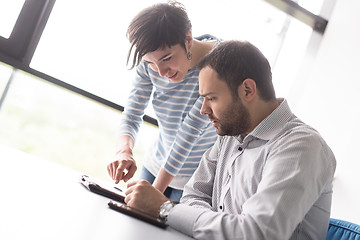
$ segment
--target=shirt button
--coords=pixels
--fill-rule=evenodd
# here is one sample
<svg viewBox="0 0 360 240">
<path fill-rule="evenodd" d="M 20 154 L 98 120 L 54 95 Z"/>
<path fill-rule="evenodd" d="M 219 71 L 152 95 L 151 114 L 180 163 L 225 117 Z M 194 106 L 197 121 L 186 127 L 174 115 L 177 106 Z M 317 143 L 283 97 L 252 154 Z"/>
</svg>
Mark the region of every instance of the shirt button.
<svg viewBox="0 0 360 240">
<path fill-rule="evenodd" d="M 221 211 L 223 207 L 222 206 L 218 207 L 220 208 Z"/>
</svg>

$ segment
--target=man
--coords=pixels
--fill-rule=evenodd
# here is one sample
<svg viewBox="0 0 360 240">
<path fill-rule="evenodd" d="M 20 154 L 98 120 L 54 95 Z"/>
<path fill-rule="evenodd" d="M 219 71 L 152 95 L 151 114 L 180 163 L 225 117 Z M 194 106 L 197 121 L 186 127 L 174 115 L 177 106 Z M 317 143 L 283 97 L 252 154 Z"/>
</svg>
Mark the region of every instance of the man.
<svg viewBox="0 0 360 240">
<path fill-rule="evenodd" d="M 258 49 L 248 42 L 228 41 L 220 44 L 199 63 L 199 91 L 204 100 L 201 110 L 201 114 L 207 114 L 219 136 L 214 146 L 205 152 L 199 167 L 185 187 L 180 205 L 169 201 L 149 184 L 143 181 L 129 183 L 125 201 L 128 205 L 142 209 L 155 216 L 165 217 L 171 227 L 199 239 L 325 239 L 329 221 L 332 193 L 332 182 L 336 164 L 334 155 L 323 139 L 314 129 L 300 121 L 292 112 L 285 99 L 276 99 L 272 82 L 271 71 L 268 61 Z"/>
</svg>

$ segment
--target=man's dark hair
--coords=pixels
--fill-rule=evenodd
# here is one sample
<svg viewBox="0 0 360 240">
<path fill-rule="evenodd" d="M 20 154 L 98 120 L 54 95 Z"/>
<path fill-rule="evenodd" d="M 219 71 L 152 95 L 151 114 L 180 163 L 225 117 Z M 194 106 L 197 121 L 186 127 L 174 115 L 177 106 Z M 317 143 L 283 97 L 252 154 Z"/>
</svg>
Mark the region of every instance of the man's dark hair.
<svg viewBox="0 0 360 240">
<path fill-rule="evenodd" d="M 175 1 L 170 1 L 167 3 L 156 4 L 147 8 L 146 8 L 137 14 L 130 24 L 127 31 L 127 36 L 130 42 L 131 46 L 128 53 L 127 64 L 129 64 L 129 61 L 132 51 L 134 51 L 131 69 L 135 66 L 139 64 L 143 56 L 148 53 L 162 48 L 169 47 L 179 44 L 185 48 L 185 41 L 186 35 L 191 28 L 191 22 L 183 5 Z"/>
<path fill-rule="evenodd" d="M 248 78 L 253 79 L 256 83 L 259 95 L 262 99 L 267 101 L 275 99 L 275 91 L 272 82 L 272 77 L 271 68 L 267 59 L 257 47 L 246 41 L 236 41 L 226 41 L 221 43 L 208 54 L 199 62 L 198 67 L 200 70 L 205 67 L 208 66 L 215 70 L 220 78 L 226 82 L 233 95 L 234 96 L 238 96 L 237 90 L 244 80 Z"/>
</svg>

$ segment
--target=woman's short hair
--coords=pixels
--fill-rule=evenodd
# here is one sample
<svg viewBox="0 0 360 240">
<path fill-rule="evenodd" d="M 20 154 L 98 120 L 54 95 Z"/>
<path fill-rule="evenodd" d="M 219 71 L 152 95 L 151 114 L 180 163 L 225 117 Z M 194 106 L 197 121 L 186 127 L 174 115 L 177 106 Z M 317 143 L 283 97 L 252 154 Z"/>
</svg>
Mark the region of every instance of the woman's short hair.
<svg viewBox="0 0 360 240">
<path fill-rule="evenodd" d="M 128 53 L 127 64 L 129 64 L 129 60 L 132 52 L 133 52 L 133 59 L 131 68 L 138 65 L 145 54 L 167 47 L 170 47 L 179 44 L 185 48 L 185 39 L 188 32 L 192 27 L 186 11 L 184 7 L 181 3 L 174 1 L 168 1 L 170 2 L 156 4 L 144 9 L 137 14 L 128 26 L 127 35 L 131 45 Z"/>
</svg>

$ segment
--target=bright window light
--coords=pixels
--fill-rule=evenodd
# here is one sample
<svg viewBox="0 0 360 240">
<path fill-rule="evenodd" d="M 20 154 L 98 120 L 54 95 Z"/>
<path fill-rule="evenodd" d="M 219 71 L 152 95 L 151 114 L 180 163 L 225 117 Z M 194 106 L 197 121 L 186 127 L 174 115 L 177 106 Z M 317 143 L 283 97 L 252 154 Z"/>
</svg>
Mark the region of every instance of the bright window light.
<svg viewBox="0 0 360 240">
<path fill-rule="evenodd" d="M 319 14 L 324 0 L 299 0 L 298 3 L 300 6 L 315 14 Z"/>
<path fill-rule="evenodd" d="M 124 106 L 131 87 L 131 82 L 134 76 L 134 71 L 129 71 L 126 62 L 129 45 L 126 35 L 127 26 L 133 17 L 142 9 L 160 1 L 140 0 L 127 1 L 126 3 L 116 0 L 96 1 L 79 0 L 75 1 L 56 1 L 52 12 L 32 61 L 31 67 L 114 102 Z M 225 0 L 221 1 L 215 0 L 179 0 L 185 5 L 193 26 L 193 37 L 208 33 L 225 40 L 237 39 L 247 40 L 255 44 L 268 58 L 272 66 L 276 66 L 275 62 L 280 60 L 283 56 L 288 58 L 281 61 L 291 66 L 280 65 L 285 69 L 290 69 L 295 73 L 299 64 L 293 65 L 294 59 L 298 62 L 302 57 L 303 52 L 296 51 L 299 49 L 303 50 L 308 42 L 312 29 L 304 24 L 300 24 L 300 30 L 295 29 L 298 25 L 290 23 L 294 20 L 265 1 L 259 0 Z M 304 34 L 298 34 L 292 41 L 293 48 L 288 48 L 287 54 L 282 54 L 282 47 L 291 28 L 293 28 L 292 32 L 308 32 Z M 285 80 L 277 79 L 277 86 L 283 81 L 290 85 L 292 80 L 285 76 Z"/>
<path fill-rule="evenodd" d="M 24 4 L 25 0 L 1 0 L 0 3 L 0 36 L 4 37 L 5 38 L 9 38 L 11 34 L 19 14 Z"/>
</svg>

